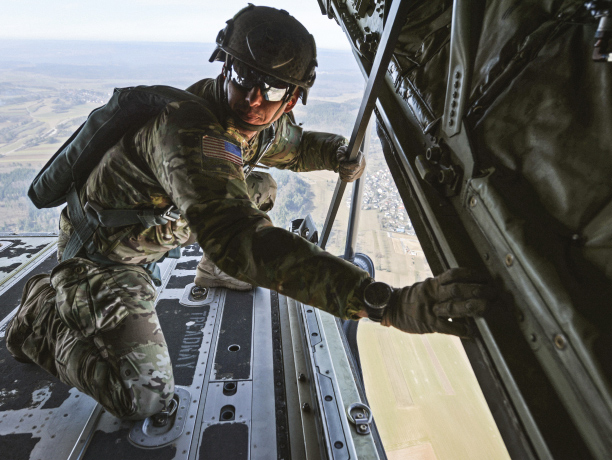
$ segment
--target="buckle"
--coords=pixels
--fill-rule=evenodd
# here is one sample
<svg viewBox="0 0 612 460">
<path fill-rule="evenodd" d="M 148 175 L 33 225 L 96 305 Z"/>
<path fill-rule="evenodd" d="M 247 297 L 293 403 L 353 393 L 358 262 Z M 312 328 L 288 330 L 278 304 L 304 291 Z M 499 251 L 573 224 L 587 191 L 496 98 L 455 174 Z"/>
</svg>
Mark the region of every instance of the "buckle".
<svg viewBox="0 0 612 460">
<path fill-rule="evenodd" d="M 176 207 L 174 205 L 170 205 L 164 212 L 160 217 L 169 221 L 174 222 L 181 218 L 180 211 L 179 213 L 177 209 L 175 212 Z"/>
<path fill-rule="evenodd" d="M 103 208 L 95 202 L 87 201 L 83 207 L 84 214 L 85 213 L 92 213 L 92 212 L 98 215 L 103 211 Z"/>
</svg>

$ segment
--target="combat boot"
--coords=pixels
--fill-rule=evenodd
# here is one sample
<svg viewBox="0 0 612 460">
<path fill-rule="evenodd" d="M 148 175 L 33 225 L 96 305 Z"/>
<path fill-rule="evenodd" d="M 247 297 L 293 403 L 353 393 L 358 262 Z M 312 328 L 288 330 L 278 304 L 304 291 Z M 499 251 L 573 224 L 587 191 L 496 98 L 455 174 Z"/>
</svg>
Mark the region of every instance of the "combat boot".
<svg viewBox="0 0 612 460">
<path fill-rule="evenodd" d="M 24 288 L 21 303 L 17 312 L 7 327 L 6 340 L 6 346 L 9 351 L 17 361 L 25 363 L 32 363 L 33 361 L 24 351 L 24 344 L 28 338 L 32 335 L 34 328 L 34 323 L 51 308 L 54 308 L 55 298 L 55 291 L 50 283 L 50 274 L 39 274 L 29 279 Z"/>
<path fill-rule="evenodd" d="M 195 283 L 197 286 L 210 288 L 211 287 L 223 287 L 234 290 L 243 291 L 251 290 L 253 286 L 250 284 L 236 279 L 225 273 L 220 269 L 204 254 L 197 267 L 195 279 Z"/>
</svg>

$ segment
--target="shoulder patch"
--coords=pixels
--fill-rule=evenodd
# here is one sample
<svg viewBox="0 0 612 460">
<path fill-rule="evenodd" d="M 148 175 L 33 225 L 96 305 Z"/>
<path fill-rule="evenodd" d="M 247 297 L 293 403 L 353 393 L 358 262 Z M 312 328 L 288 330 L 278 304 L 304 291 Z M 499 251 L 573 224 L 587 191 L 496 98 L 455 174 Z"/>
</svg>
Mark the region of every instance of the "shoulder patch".
<svg viewBox="0 0 612 460">
<path fill-rule="evenodd" d="M 202 139 L 202 146 L 203 154 L 207 157 L 216 159 L 229 161 L 239 166 L 243 165 L 242 151 L 240 147 L 226 140 L 210 136 L 204 135 Z"/>
</svg>

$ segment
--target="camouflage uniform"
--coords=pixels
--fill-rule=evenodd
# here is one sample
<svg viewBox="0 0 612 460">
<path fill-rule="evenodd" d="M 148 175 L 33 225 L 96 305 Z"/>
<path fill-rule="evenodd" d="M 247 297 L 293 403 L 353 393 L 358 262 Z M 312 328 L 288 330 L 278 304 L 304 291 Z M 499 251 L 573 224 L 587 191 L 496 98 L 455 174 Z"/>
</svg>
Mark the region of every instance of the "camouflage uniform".
<svg viewBox="0 0 612 460">
<path fill-rule="evenodd" d="M 35 299 L 25 293 L 21 311 L 12 323 L 7 336 L 7 345 L 16 357 L 31 360 L 98 400 L 107 410 L 121 418 L 143 418 L 162 409 L 173 395 L 172 368 L 164 338 L 154 309 L 155 291 L 148 273 L 141 265 L 157 261 L 173 248 L 190 243 L 195 235 L 204 252 L 225 272 L 243 281 L 271 289 L 344 318 L 353 317 L 363 308 L 362 291 L 369 280 L 367 273 L 347 262 L 325 252 L 296 235 L 274 226 L 263 210 L 272 203 L 260 197 L 257 206 L 250 198 L 258 192 L 260 173 L 245 181 L 242 160 L 229 161 L 203 147 L 213 140 L 241 153 L 247 162 L 255 155 L 260 136 L 250 143 L 235 129 L 231 119 L 225 117 L 220 102 L 213 96 L 218 89 L 216 80 L 203 80 L 189 89 L 203 97 L 201 103 L 195 101 L 171 103 L 155 118 L 134 134 L 127 135 L 107 153 L 91 174 L 81 194 L 82 203 L 93 201 L 105 209 L 165 208 L 173 202 L 179 209 L 183 218 L 168 224 L 147 229 L 140 225 L 116 228 L 98 228 L 94 236 L 96 247 L 110 262 L 105 266 L 77 257 L 61 263 L 51 274 L 51 283 L 55 291 L 56 308 L 50 308 L 54 291 L 47 285 L 47 308 L 34 309 Z M 335 151 L 346 139 L 328 134 L 304 132 L 284 114 L 275 124 L 277 134 L 262 162 L 267 165 L 299 171 L 315 169 L 338 169 Z M 58 249 L 61 254 L 72 229 L 68 216 L 62 213 Z"/>
</svg>

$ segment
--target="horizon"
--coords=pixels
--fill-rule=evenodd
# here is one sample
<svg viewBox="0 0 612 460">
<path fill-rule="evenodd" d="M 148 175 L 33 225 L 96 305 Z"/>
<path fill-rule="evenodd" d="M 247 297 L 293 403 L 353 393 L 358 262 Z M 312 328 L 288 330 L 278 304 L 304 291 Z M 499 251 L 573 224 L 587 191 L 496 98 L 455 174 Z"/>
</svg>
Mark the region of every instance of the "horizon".
<svg viewBox="0 0 612 460">
<path fill-rule="evenodd" d="M 97 43 L 114 43 L 137 44 L 166 44 L 179 45 L 183 44 L 196 45 L 205 45 L 216 46 L 216 42 L 194 41 L 171 41 L 149 40 L 124 40 L 77 38 L 30 38 L 8 37 L 0 37 L 0 42 L 7 41 L 24 41 L 61 42 L 74 42 Z M 347 53 L 351 53 L 351 48 L 328 48 L 322 47 L 317 44 L 317 54 L 321 51 L 330 52 Z M 3 57 L 0 54 L 0 61 Z"/>
<path fill-rule="evenodd" d="M 164 75 L 163 81 L 185 84 L 198 76 L 211 77 L 219 73 L 223 64 L 219 62 L 210 63 L 209 59 L 216 45 L 216 43 L 192 42 L 127 41 L 60 39 L 46 40 L 10 38 L 12 39 L 0 39 L 0 74 L 4 75 L 3 80 L 21 78 L 8 75 L 12 72 L 31 72 L 59 77 L 69 77 L 103 79 L 114 79 L 159 82 L 158 77 Z M 362 76 L 350 51 L 337 49 L 319 49 L 317 53 L 318 66 L 317 71 L 320 79 L 330 72 L 356 76 L 361 80 Z"/>
</svg>

